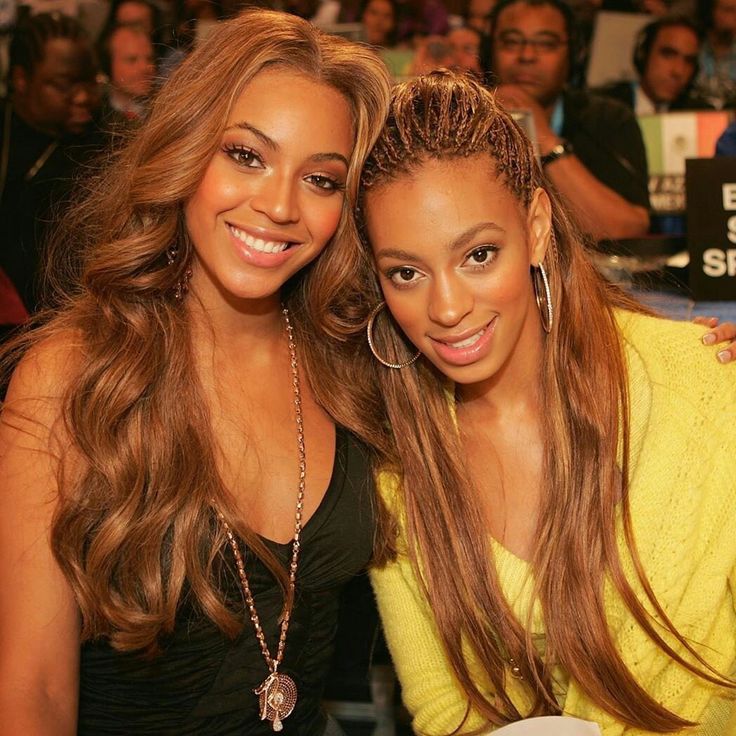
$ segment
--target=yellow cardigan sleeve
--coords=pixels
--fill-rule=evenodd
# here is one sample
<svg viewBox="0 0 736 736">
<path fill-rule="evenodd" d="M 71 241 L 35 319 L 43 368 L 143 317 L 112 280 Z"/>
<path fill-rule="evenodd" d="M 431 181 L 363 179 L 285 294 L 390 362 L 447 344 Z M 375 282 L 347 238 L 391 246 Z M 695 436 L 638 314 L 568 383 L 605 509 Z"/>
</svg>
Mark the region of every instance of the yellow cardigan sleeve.
<svg viewBox="0 0 736 736">
<path fill-rule="evenodd" d="M 405 555 L 399 555 L 397 560 L 380 569 L 376 568 L 371 571 L 371 578 L 387 641 L 402 688 L 404 702 L 413 717 L 413 728 L 416 733 L 434 736 L 451 733 L 462 723 L 468 710 L 468 705 L 457 682 L 452 673 L 441 646 L 439 634 L 408 559 Z M 477 717 L 465 724 L 464 731 L 482 724 Z"/>
</svg>

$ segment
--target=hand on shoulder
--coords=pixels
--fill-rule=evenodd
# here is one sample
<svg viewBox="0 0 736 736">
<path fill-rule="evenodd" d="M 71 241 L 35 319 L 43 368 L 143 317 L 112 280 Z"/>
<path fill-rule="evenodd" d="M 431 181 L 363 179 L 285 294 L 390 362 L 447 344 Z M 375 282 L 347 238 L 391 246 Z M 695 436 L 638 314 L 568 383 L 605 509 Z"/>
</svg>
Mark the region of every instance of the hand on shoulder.
<svg viewBox="0 0 736 736">
<path fill-rule="evenodd" d="M 718 361 L 724 364 L 736 360 L 736 323 L 728 322 L 718 324 L 718 318 L 712 317 L 696 317 L 693 322 L 712 328 L 701 337 L 704 346 L 718 345 L 719 349 L 716 355 Z"/>
</svg>

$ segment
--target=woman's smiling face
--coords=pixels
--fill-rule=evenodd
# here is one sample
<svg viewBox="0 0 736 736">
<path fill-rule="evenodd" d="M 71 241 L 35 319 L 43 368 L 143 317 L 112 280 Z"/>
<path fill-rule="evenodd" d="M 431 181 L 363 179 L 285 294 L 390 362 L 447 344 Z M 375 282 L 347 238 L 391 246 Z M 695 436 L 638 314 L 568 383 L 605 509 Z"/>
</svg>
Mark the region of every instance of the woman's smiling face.
<svg viewBox="0 0 736 736">
<path fill-rule="evenodd" d="M 419 169 L 366 193 L 366 223 L 382 288 L 389 310 L 408 338 L 440 372 L 459 384 L 477 384 L 493 378 L 501 369 L 523 370 L 526 348 L 541 342 L 541 327 L 529 267 L 543 261 L 551 231 L 549 201 L 544 190 L 537 190 L 527 212 L 497 177 L 490 156 L 481 154 L 466 158 L 449 160 L 428 160 Z"/>
<path fill-rule="evenodd" d="M 186 226 L 197 254 L 191 287 L 205 303 L 213 304 L 220 300 L 276 298 L 283 284 L 318 255 L 335 232 L 342 214 L 345 184 L 354 136 L 350 104 L 337 90 L 292 70 L 279 67 L 262 71 L 248 83 L 232 107 L 218 149 L 209 164 L 198 188 L 185 207 Z"/>
</svg>

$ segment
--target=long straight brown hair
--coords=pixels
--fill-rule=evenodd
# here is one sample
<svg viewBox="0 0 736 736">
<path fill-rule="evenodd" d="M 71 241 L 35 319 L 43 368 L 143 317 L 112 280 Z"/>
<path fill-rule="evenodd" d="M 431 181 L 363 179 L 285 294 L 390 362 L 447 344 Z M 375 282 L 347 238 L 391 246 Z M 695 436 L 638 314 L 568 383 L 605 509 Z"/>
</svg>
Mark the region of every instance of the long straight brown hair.
<svg viewBox="0 0 736 736">
<path fill-rule="evenodd" d="M 230 108 L 246 84 L 263 69 L 277 64 L 337 89 L 351 109 L 355 144 L 349 167 L 342 216 L 335 235 L 315 263 L 295 276 L 283 293 L 291 312 L 303 367 L 318 400 L 339 419 L 350 402 L 342 397 L 350 388 L 332 383 L 332 368 L 337 358 L 319 326 L 325 293 L 353 293 L 357 287 L 341 241 L 357 237 L 352 214 L 362 165 L 383 123 L 388 106 L 390 82 L 385 66 L 371 50 L 325 34 L 293 15 L 253 9 L 219 25 L 162 87 L 142 128 L 86 186 L 87 192 L 67 217 L 51 248 L 52 309 L 40 318 L 42 325 L 5 348 L 6 366 L 31 345 L 50 339 L 73 341 L 80 347 L 79 369 L 71 366 L 59 430 L 59 497 L 52 532 L 52 549 L 74 592 L 82 614 L 82 640 L 106 637 L 116 649 L 155 651 L 161 634 L 171 631 L 186 580 L 193 602 L 225 632 L 234 636 L 244 623 L 227 605 L 218 587 L 214 565 L 226 539 L 213 520 L 212 500 L 232 520 L 239 518 L 231 495 L 219 478 L 210 416 L 195 366 L 188 303 L 174 298 L 174 288 L 188 267 L 194 249 L 184 228 L 183 206 L 195 191 L 220 141 Z M 234 526 L 283 583 L 285 572 L 245 522 Z M 178 258 L 170 265 L 166 253 L 175 244 Z M 11 421 L 15 407 L 5 405 L 3 421 Z"/>
<path fill-rule="evenodd" d="M 553 240 L 545 259 L 558 318 L 545 341 L 541 380 L 543 401 L 544 485 L 532 565 L 537 597 L 545 619 L 546 651 L 542 658 L 532 643 L 529 621 L 518 621 L 506 601 L 499 583 L 487 529 L 464 468 L 462 448 L 446 394 L 446 380 L 424 359 L 401 371 L 380 368 L 363 343 L 354 343 L 354 364 L 380 384 L 381 401 L 364 406 L 365 424 L 373 423 L 383 467 L 400 475 L 401 509 L 405 511 L 409 554 L 432 610 L 446 655 L 470 705 L 491 724 L 504 724 L 521 718 L 504 685 L 513 658 L 532 697 L 532 715 L 559 714 L 550 670 L 559 663 L 594 702 L 624 724 L 657 732 L 676 730 L 692 724 L 658 704 L 627 668 L 607 626 L 603 582 L 608 577 L 638 624 L 663 652 L 696 675 L 721 686 L 731 685 L 705 662 L 674 626 L 655 598 L 635 549 L 629 505 L 629 405 L 626 366 L 613 308 L 643 311 L 637 303 L 599 277 L 557 196 L 544 182 L 529 144 L 510 116 L 495 103 L 492 93 L 471 79 L 442 71 L 395 87 L 387 124 L 364 168 L 359 206 L 365 208 L 365 194 L 415 171 L 428 159 L 445 160 L 481 154 L 491 158 L 497 176 L 526 209 L 537 187 L 547 188 L 552 204 Z M 368 308 L 382 299 L 365 233 L 354 257 L 370 295 L 361 314 L 336 302 L 331 309 L 364 326 Z M 380 353 L 396 363 L 406 359 L 411 351 L 392 320 L 378 320 L 374 334 Z M 616 515 L 620 503 L 627 546 L 652 617 L 626 577 L 616 538 Z M 496 695 L 487 697 L 478 686 L 465 658 L 466 644 L 473 650 Z M 381 557 L 385 561 L 395 553 L 390 536 Z M 685 658 L 669 644 L 662 632 L 685 649 Z"/>
</svg>

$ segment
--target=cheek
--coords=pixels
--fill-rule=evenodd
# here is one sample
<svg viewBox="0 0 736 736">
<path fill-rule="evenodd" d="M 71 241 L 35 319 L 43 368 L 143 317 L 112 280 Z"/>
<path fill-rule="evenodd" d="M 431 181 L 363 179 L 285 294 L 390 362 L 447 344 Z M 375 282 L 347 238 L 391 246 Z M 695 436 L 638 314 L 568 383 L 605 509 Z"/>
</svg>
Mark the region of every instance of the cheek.
<svg viewBox="0 0 736 736">
<path fill-rule="evenodd" d="M 231 208 L 238 200 L 239 190 L 232 178 L 223 175 L 217 162 L 211 162 L 198 188 L 186 208 L 193 218 L 201 219 L 207 217 L 214 217 L 218 214 Z"/>
<path fill-rule="evenodd" d="M 493 65 L 496 72 L 502 76 L 505 71 L 513 66 L 514 56 L 501 52 L 495 54 Z"/>
<path fill-rule="evenodd" d="M 343 208 L 343 201 L 342 197 L 334 196 L 325 199 L 321 205 L 316 205 L 312 202 L 306 204 L 306 210 L 309 219 L 308 226 L 314 240 L 324 246 L 335 233 L 340 222 Z"/>
<path fill-rule="evenodd" d="M 400 292 L 384 282 L 381 284 L 388 311 L 402 332 L 415 344 L 419 344 L 425 331 L 427 312 L 426 306 L 417 287 L 410 290 Z"/>
</svg>

